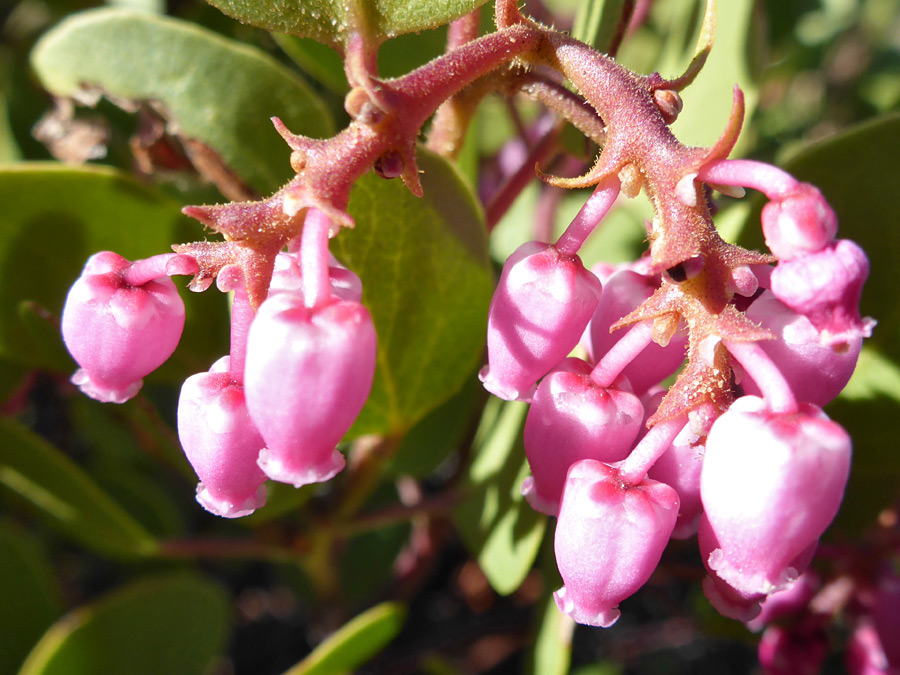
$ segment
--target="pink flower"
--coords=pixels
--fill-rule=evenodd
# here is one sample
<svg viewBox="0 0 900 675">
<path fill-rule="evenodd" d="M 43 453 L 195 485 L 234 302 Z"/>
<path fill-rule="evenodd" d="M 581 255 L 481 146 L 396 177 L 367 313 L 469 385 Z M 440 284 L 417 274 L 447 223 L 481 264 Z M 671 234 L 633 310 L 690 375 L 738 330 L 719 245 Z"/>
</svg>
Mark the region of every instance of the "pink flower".
<svg viewBox="0 0 900 675">
<path fill-rule="evenodd" d="M 785 196 L 767 203 L 762 210 L 762 227 L 766 243 L 772 253 L 782 260 L 789 260 L 803 255 L 820 251 L 835 239 L 838 227 L 837 217 L 830 206 L 817 188 L 807 183 L 801 183 L 791 192 Z"/>
<path fill-rule="evenodd" d="M 212 366 L 209 372 L 193 375 L 186 380 L 182 388 L 178 406 L 178 434 L 187 457 L 201 481 L 197 488 L 197 500 L 207 510 L 222 517 L 234 518 L 248 515 L 265 504 L 266 494 L 263 484 L 267 478 L 256 463 L 264 442 L 249 416 L 245 404 L 243 387 L 235 382 L 229 373 L 229 357 L 223 357 Z"/>
<path fill-rule="evenodd" d="M 557 515 L 568 468 L 579 459 L 593 459 L 604 462 L 614 462 L 624 459 L 631 450 L 643 418 L 643 407 L 635 394 L 616 388 L 601 388 L 590 380 L 590 365 L 578 359 L 567 359 L 562 367 L 543 379 L 535 395 L 526 420 L 524 432 L 525 449 L 532 475 L 523 482 L 523 493 L 534 508 L 549 515 Z"/>
<path fill-rule="evenodd" d="M 328 480 L 343 468 L 345 460 L 335 448 L 359 413 L 368 396 L 373 381 L 376 355 L 376 336 L 369 312 L 358 302 L 336 300 L 312 310 L 306 307 L 301 296 L 293 293 L 275 293 L 262 304 L 250 327 L 244 376 L 247 407 L 266 444 L 259 458 L 259 465 L 269 478 L 297 486 Z"/>
<path fill-rule="evenodd" d="M 787 307 L 769 291 L 764 291 L 752 304 L 745 314 L 748 318 L 773 332 L 777 339 L 761 341 L 757 343 L 773 361 L 788 382 L 796 399 L 822 406 L 834 399 L 846 385 L 854 370 L 862 344 L 862 336 L 849 339 L 842 349 L 838 350 L 821 342 L 819 333 L 806 316 Z M 760 390 L 752 378 L 744 378 L 741 383 L 745 393 L 760 396 Z"/>
<path fill-rule="evenodd" d="M 804 404 L 793 414 L 771 412 L 761 398 L 744 396 L 714 422 L 708 436 L 701 478 L 701 494 L 704 510 L 719 546 L 708 557 L 709 567 L 731 586 L 743 594 L 769 594 L 785 587 L 804 571 L 793 566 L 795 559 L 819 538 L 837 513 L 849 473 L 851 442 L 846 432 L 815 406 Z"/>
<path fill-rule="evenodd" d="M 656 567 L 673 529 L 679 506 L 678 494 L 667 485 L 646 478 L 636 485 L 623 484 L 616 469 L 595 460 L 586 459 L 573 464 L 568 473 L 555 535 L 556 561 L 565 584 L 554 596 L 560 610 L 579 623 L 604 627 L 610 627 L 620 617 L 619 602 L 631 595 L 646 582 Z"/>
<path fill-rule="evenodd" d="M 71 379 L 85 394 L 100 401 L 122 403 L 133 397 L 142 386 L 143 378 L 157 368 L 171 356 L 180 340 L 185 318 L 184 305 L 172 281 L 166 277 L 165 264 L 175 256 L 132 263 L 111 251 L 94 254 L 88 261 L 81 276 L 69 290 L 62 316 L 62 332 L 66 347 L 81 367 Z"/>
<path fill-rule="evenodd" d="M 862 288 L 869 272 L 869 263 L 864 251 L 851 240 L 838 240 L 820 251 L 779 263 L 771 275 L 771 290 L 778 299 L 792 309 L 808 317 L 813 326 L 820 332 L 823 345 L 842 345 L 870 335 L 874 324 L 873 319 L 860 319 L 859 304 Z"/>
<path fill-rule="evenodd" d="M 577 256 L 561 254 L 555 247 L 530 241 L 516 250 L 506 262 L 491 304 L 488 321 L 488 365 L 480 375 L 486 389 L 501 398 L 508 400 L 530 400 L 537 381 L 562 360 L 577 344 L 594 310 L 601 292 L 601 282 L 586 270 Z"/>
<path fill-rule="evenodd" d="M 649 478 L 669 485 L 678 493 L 680 501 L 680 510 L 672 538 L 685 539 L 696 533 L 702 509 L 700 494 L 700 477 L 705 450 L 701 437 L 696 434 L 689 422 L 675 439 L 672 444 L 648 471 Z"/>
<path fill-rule="evenodd" d="M 588 336 L 585 345 L 592 360 L 596 362 L 625 334 L 627 328 L 610 332 L 611 325 L 635 309 L 659 287 L 659 279 L 630 269 L 621 269 L 610 275 L 604 283 L 600 299 L 590 321 Z M 676 371 L 685 360 L 687 335 L 678 332 L 665 348 L 653 342 L 621 371 L 630 381 L 635 393 L 640 395 Z"/>
</svg>

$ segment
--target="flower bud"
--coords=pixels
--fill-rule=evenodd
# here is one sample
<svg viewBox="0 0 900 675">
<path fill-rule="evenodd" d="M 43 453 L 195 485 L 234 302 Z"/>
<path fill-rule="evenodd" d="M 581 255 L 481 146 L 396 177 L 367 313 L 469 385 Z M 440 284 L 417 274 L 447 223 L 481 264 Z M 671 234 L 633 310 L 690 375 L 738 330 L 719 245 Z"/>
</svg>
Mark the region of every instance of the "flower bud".
<svg viewBox="0 0 900 675">
<path fill-rule="evenodd" d="M 624 485 L 616 469 L 595 460 L 586 459 L 573 464 L 568 473 L 555 535 L 555 549 L 557 564 L 565 585 L 554 594 L 559 609 L 579 623 L 604 627 L 612 625 L 620 617 L 619 602 L 632 594 L 646 582 L 658 564 L 675 523 L 679 504 L 677 493 L 668 486 L 646 478 L 636 485 Z"/>
<path fill-rule="evenodd" d="M 81 367 L 71 379 L 86 394 L 100 401 L 122 403 L 133 397 L 142 385 L 142 378 L 157 368 L 172 355 L 180 339 L 185 319 L 184 305 L 174 285 L 161 268 L 158 277 L 133 285 L 125 279 L 133 264 L 113 252 L 101 252 L 89 258 L 82 274 L 69 291 L 63 311 L 61 326 L 63 338 L 68 350 Z"/>
<path fill-rule="evenodd" d="M 820 251 L 833 241 L 837 233 L 838 223 L 835 213 L 817 188 L 809 184 L 804 183 L 799 185 L 795 191 L 780 199 L 767 203 L 762 210 L 762 227 L 766 243 L 772 253 L 782 260 L 790 260 L 799 256 Z"/>
<path fill-rule="evenodd" d="M 759 341 L 758 344 L 772 360 L 786 379 L 797 400 L 808 402 L 818 406 L 824 406 L 836 397 L 849 381 L 855 367 L 862 344 L 862 338 L 858 337 L 848 340 L 845 349 L 837 350 L 821 343 L 818 332 L 808 318 L 787 307 L 769 291 L 764 291 L 751 305 L 746 313 L 747 317 L 773 333 L 777 339 Z M 751 378 L 744 378 L 741 382 L 744 392 L 751 395 L 761 396 L 760 389 Z"/>
<path fill-rule="evenodd" d="M 567 359 L 564 363 L 565 370 L 556 370 L 543 379 L 530 406 L 524 429 L 524 444 L 532 475 L 523 482 L 522 491 L 534 509 L 556 516 L 569 467 L 580 459 L 592 459 L 609 463 L 622 460 L 629 454 L 643 419 L 643 407 L 635 395 L 622 389 L 597 387 L 590 379 L 590 365 L 578 359 Z"/>
<path fill-rule="evenodd" d="M 376 336 L 369 312 L 360 303 L 338 300 L 311 310 L 305 306 L 299 293 L 274 293 L 261 306 L 249 330 L 245 372 L 245 390 L 248 409 L 266 444 L 259 457 L 259 465 L 269 478 L 297 486 L 328 480 L 343 468 L 345 460 L 335 448 L 359 413 L 368 396 L 373 380 L 376 355 Z"/>
<path fill-rule="evenodd" d="M 758 652 L 759 661 L 765 675 L 819 675 L 829 650 L 827 635 L 819 622 L 805 622 L 791 627 L 771 626 L 766 629 L 760 641 Z"/>
<path fill-rule="evenodd" d="M 819 538 L 837 513 L 849 473 L 851 442 L 846 432 L 815 406 L 805 404 L 794 414 L 770 412 L 761 398 L 744 396 L 714 422 L 707 438 L 706 453 L 701 474 L 701 494 L 704 510 L 719 546 L 708 555 L 709 567 L 731 586 L 743 594 L 769 594 L 785 587 L 803 571 L 792 564 L 799 555 Z"/>
<path fill-rule="evenodd" d="M 680 509 L 672 537 L 678 539 L 686 539 L 696 533 L 699 519 L 702 512 L 702 505 L 700 495 L 700 477 L 705 449 L 702 438 L 695 433 L 691 424 L 687 424 L 677 436 L 670 447 L 658 458 L 648 472 L 649 478 L 669 485 L 679 494 Z"/>
<path fill-rule="evenodd" d="M 530 400 L 538 380 L 568 355 L 577 344 L 594 310 L 601 291 L 601 282 L 585 269 L 578 257 L 561 254 L 554 246 L 529 241 L 507 259 L 491 304 L 488 321 L 488 366 L 479 374 L 487 390 L 506 400 Z"/>
<path fill-rule="evenodd" d="M 863 285 L 869 273 L 869 263 L 864 251 L 851 240 L 838 240 L 820 251 L 779 263 L 771 275 L 771 290 L 779 300 L 792 309 L 806 316 L 821 335 L 821 342 L 828 345 L 842 345 L 870 335 L 874 322 L 871 318 L 860 319 L 859 302 Z"/>
<path fill-rule="evenodd" d="M 201 481 L 197 489 L 197 501 L 210 512 L 223 517 L 234 518 L 248 515 L 265 504 L 265 475 L 257 465 L 257 458 L 265 443 L 248 415 L 243 387 L 235 382 L 229 373 L 229 357 L 223 357 L 212 366 L 209 372 L 193 375 L 186 380 L 182 388 L 178 405 L 178 435 L 188 459 Z"/>
<path fill-rule="evenodd" d="M 881 639 L 878 632 L 870 620 L 863 620 L 854 630 L 848 642 L 845 654 L 845 661 L 848 675 L 897 675 L 898 669 L 889 662 Z"/>
</svg>

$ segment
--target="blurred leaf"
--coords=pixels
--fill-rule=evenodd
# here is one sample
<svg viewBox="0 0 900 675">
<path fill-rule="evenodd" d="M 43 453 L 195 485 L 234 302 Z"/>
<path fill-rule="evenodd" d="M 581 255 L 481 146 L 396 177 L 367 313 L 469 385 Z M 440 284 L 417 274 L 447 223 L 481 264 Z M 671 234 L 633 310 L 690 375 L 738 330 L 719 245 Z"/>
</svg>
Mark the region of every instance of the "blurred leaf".
<svg viewBox="0 0 900 675">
<path fill-rule="evenodd" d="M 36 540 L 19 529 L 6 522 L 0 522 L 0 599 L 0 634 L 3 638 L 0 642 L 0 674 L 5 675 L 16 672 L 33 645 L 50 624 L 59 616 L 62 610 L 59 598 L 59 592 L 44 552 Z"/>
<path fill-rule="evenodd" d="M 307 73 L 334 93 L 343 96 L 350 90 L 343 67 L 343 62 L 340 55 L 330 47 L 310 38 L 301 38 L 280 33 L 272 33 L 273 38 L 288 56 Z"/>
<path fill-rule="evenodd" d="M 352 606 L 358 606 L 376 597 L 391 582 L 393 573 L 393 564 L 410 537 L 410 525 L 403 523 L 377 529 L 354 536 L 347 541 L 343 550 L 340 562 L 341 594 Z"/>
<path fill-rule="evenodd" d="M 520 493 L 521 482 L 529 473 L 521 437 L 521 432 L 528 407 L 525 403 L 507 403 L 491 398 L 486 407 L 473 447 L 474 458 L 469 468 L 463 488 L 465 497 L 454 511 L 454 521 L 467 547 L 477 559 L 481 568 L 495 590 L 502 595 L 508 595 L 518 588 L 531 568 L 540 547 L 546 523 L 546 517 L 534 511 Z"/>
<path fill-rule="evenodd" d="M 265 29 L 302 37 L 309 37 L 337 48 L 341 47 L 352 32 L 362 33 L 375 42 L 381 42 L 386 38 L 439 26 L 465 14 L 484 4 L 488 0 L 431 0 L 424 2 L 413 0 L 372 0 L 348 2 L 344 0 L 303 0 L 293 3 L 286 3 L 275 0 L 208 0 L 210 4 L 237 20 Z"/>
<path fill-rule="evenodd" d="M 120 675 L 127 672 L 131 675 L 196 675 L 203 672 L 224 645 L 230 611 L 225 595 L 219 586 L 199 577 L 173 577 L 140 582 L 118 590 L 97 602 L 74 611 L 55 624 L 33 649 L 19 675 Z"/>
<path fill-rule="evenodd" d="M 425 64 L 444 53 L 446 47 L 447 31 L 446 26 L 440 26 L 435 29 L 401 35 L 387 42 L 378 51 L 378 62 L 379 74 L 383 77 L 399 77 Z"/>
<path fill-rule="evenodd" d="M 859 536 L 874 523 L 879 513 L 899 496 L 900 468 L 896 451 L 896 430 L 890 422 L 897 418 L 900 401 L 900 367 L 880 354 L 868 344 L 862 352 L 855 372 L 841 396 L 827 407 L 827 412 L 847 429 L 853 440 L 854 451 L 850 478 L 842 505 L 832 529 L 847 539 Z"/>
<path fill-rule="evenodd" d="M 540 620 L 539 629 L 532 653 L 532 660 L 529 671 L 535 675 L 566 675 L 569 671 L 572 655 L 572 638 L 575 626 L 575 622 L 568 616 L 559 611 L 554 598 L 551 596 L 545 601 L 543 610 L 540 614 Z"/>
<path fill-rule="evenodd" d="M 157 546 L 150 534 L 94 483 L 92 479 L 57 449 L 24 427 L 10 420 L 0 419 L 0 484 L 18 495 L 37 513 L 63 534 L 90 548 L 106 554 L 118 556 L 139 556 L 152 554 Z"/>
<path fill-rule="evenodd" d="M 0 163 L 9 163 L 17 161 L 21 159 L 21 151 L 16 142 L 9 120 L 7 112 L 6 96 L 2 86 L 0 86 Z"/>
<path fill-rule="evenodd" d="M 733 86 L 738 84 L 744 93 L 746 120 L 751 117 L 758 101 L 758 90 L 756 83 L 762 34 L 756 13 L 754 0 L 730 0 L 717 3 L 717 13 L 715 43 L 703 68 L 692 84 L 681 93 L 685 107 L 672 127 L 673 133 L 684 143 L 691 146 L 708 146 L 714 143 L 725 128 L 731 111 Z M 659 69 L 665 77 L 677 76 L 684 71 L 685 65 L 693 56 L 696 40 L 694 36 L 700 25 L 704 4 L 698 0 L 667 0 L 661 9 L 669 15 L 666 50 Z M 750 139 L 744 133 L 738 143 L 737 155 Z"/>
<path fill-rule="evenodd" d="M 406 433 L 397 450 L 391 459 L 386 470 L 387 474 L 393 476 L 407 475 L 419 479 L 424 479 L 430 475 L 457 449 L 470 425 L 477 407 L 486 397 L 486 392 L 473 372 L 460 391 L 425 416 Z"/>
<path fill-rule="evenodd" d="M 85 87 L 111 95 L 115 100 L 153 101 L 182 138 L 196 140 L 213 149 L 230 169 L 261 194 L 278 189 L 291 175 L 288 146 L 265 120 L 277 115 L 295 133 L 318 138 L 330 134 L 333 128 L 323 103 L 300 78 L 263 52 L 222 37 L 197 25 L 148 13 L 106 8 L 79 13 L 61 22 L 38 42 L 31 56 L 32 64 L 43 85 L 56 96 L 83 97 Z"/>
<path fill-rule="evenodd" d="M 75 363 L 62 350 L 61 339 L 54 325 L 62 311 L 67 291 L 79 275 L 88 257 L 98 251 L 113 250 L 131 260 L 167 252 L 171 244 L 198 227 L 180 213 L 179 205 L 116 170 L 98 166 L 75 168 L 52 163 L 24 163 L 0 168 L 0 201 L 6 205 L 0 215 L 0 357 L 31 367 L 69 371 Z M 223 302 L 221 308 L 215 307 L 217 298 L 185 293 L 187 316 L 184 336 L 171 364 L 163 367 L 183 378 L 185 374 L 205 369 L 227 345 L 227 315 Z"/>
<path fill-rule="evenodd" d="M 353 672 L 370 659 L 397 636 L 402 628 L 406 618 L 406 608 L 399 603 L 385 602 L 374 607 L 357 616 L 330 636 L 302 661 L 284 673 L 284 675 L 336 675 Z"/>
<path fill-rule="evenodd" d="M 378 353 L 375 380 L 367 402 L 350 433 L 355 436 L 365 434 L 392 434 L 404 431 L 458 390 L 479 360 L 483 349 L 487 311 L 493 289 L 492 273 L 488 261 L 482 213 L 473 195 L 453 167 L 438 156 L 421 149 L 419 155 L 425 196 L 421 200 L 410 194 L 400 181 L 386 181 L 371 173 L 360 179 L 351 194 L 349 211 L 356 220 L 356 229 L 343 231 L 332 242 L 333 253 L 362 279 L 364 304 L 371 310 L 378 338 Z"/>
<path fill-rule="evenodd" d="M 626 0 L 585 0 L 579 4 L 575 17 L 572 32 L 573 37 L 592 46 L 600 52 L 608 53 L 617 35 L 620 23 L 626 4 Z"/>
</svg>

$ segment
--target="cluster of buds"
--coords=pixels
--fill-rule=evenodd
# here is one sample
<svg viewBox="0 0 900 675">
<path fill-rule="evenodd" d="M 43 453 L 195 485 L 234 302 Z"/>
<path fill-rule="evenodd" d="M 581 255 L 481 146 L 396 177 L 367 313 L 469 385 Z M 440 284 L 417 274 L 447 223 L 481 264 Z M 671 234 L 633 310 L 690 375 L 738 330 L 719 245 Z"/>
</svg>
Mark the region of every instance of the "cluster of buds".
<svg viewBox="0 0 900 675">
<path fill-rule="evenodd" d="M 336 446 L 360 412 L 372 385 L 376 356 L 376 337 L 371 316 L 362 304 L 360 279 L 328 255 L 330 221 L 321 211 L 308 209 L 299 241 L 275 255 L 267 295 L 257 309 L 250 300 L 244 268 L 226 263 L 215 273 L 218 290 L 232 293 L 230 353 L 214 363 L 208 372 L 192 375 L 183 384 L 178 406 L 178 432 L 184 451 L 200 479 L 196 499 L 211 513 L 230 518 L 248 515 L 265 504 L 265 482 L 269 479 L 298 486 L 329 480 L 346 465 Z M 167 254 L 132 263 L 111 252 L 93 255 L 68 295 L 62 318 L 63 338 L 80 367 L 72 379 L 87 395 L 102 401 L 122 403 L 137 394 L 144 378 L 173 354 L 184 327 L 185 307 L 169 276 L 176 274 L 200 275 L 206 262 L 188 253 Z"/>
<path fill-rule="evenodd" d="M 601 180 L 582 211 L 555 244 L 526 243 L 507 260 L 489 315 L 487 367 L 481 372 L 485 387 L 500 398 L 530 402 L 523 435 L 531 474 L 522 484 L 523 495 L 536 510 L 557 518 L 555 540 L 556 560 L 565 585 L 555 594 L 559 608 L 580 623 L 607 627 L 619 618 L 618 604 L 645 583 L 658 564 L 669 539 L 696 536 L 706 570 L 705 595 L 723 615 L 749 622 L 767 598 L 791 590 L 812 559 L 819 539 L 837 513 L 849 474 L 851 443 L 848 434 L 821 409 L 846 386 L 873 320 L 860 318 L 858 304 L 869 263 L 854 242 L 835 239 L 838 219 L 819 191 L 772 166 L 750 161 L 713 159 L 677 180 L 673 192 L 684 207 L 707 210 L 704 184 L 730 194 L 747 187 L 761 190 L 770 200 L 762 212 L 762 228 L 773 257 L 756 255 L 719 242 L 676 264 L 659 265 L 652 255 L 630 264 L 585 269 L 576 250 L 616 200 L 621 184 L 617 178 Z M 654 222 L 648 233 L 651 241 L 664 234 Z M 662 385 L 685 364 L 670 390 Z M 585 359 L 568 356 L 581 342 Z M 717 306 L 708 300 L 716 295 L 725 299 Z"/>
</svg>

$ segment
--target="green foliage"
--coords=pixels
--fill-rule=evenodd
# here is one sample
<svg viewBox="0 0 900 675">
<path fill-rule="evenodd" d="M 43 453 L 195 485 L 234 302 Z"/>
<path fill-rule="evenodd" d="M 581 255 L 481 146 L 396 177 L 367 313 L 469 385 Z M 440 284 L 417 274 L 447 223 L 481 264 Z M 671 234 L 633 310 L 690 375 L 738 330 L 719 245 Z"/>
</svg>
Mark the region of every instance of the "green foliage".
<svg viewBox="0 0 900 675">
<path fill-rule="evenodd" d="M 24 500 L 32 511 L 66 536 L 92 549 L 108 555 L 127 557 L 148 555 L 155 551 L 156 543 L 149 533 L 103 491 L 97 485 L 85 472 L 56 448 L 12 420 L 0 419 L 0 485 Z"/>
<path fill-rule="evenodd" d="M 28 366 L 66 371 L 74 368 L 74 362 L 63 352 L 57 328 L 34 314 L 37 307 L 50 313 L 50 318 L 60 316 L 66 294 L 90 254 L 111 249 L 131 260 L 167 251 L 172 242 L 199 229 L 180 213 L 180 204 L 143 185 L 124 173 L 104 167 L 75 168 L 51 163 L 23 163 L 0 168 L 0 199 L 6 205 L 0 217 L 0 357 Z M 182 377 L 208 367 L 216 350 L 224 350 L 227 338 L 225 305 L 211 294 L 204 298 L 189 293 L 186 298 L 187 318 L 185 335 L 170 367 Z"/>
<path fill-rule="evenodd" d="M 510 594 L 518 588 L 531 568 L 539 550 L 546 524 L 546 517 L 534 511 L 526 502 L 520 491 L 521 482 L 528 474 L 521 434 L 527 409 L 525 404 L 491 399 L 488 403 L 473 445 L 474 459 L 468 469 L 464 489 L 464 498 L 454 511 L 454 521 L 466 545 L 476 558 L 494 590 L 503 595 Z"/>
<path fill-rule="evenodd" d="M 338 675 L 352 672 L 367 661 L 387 644 L 395 638 L 402 628 L 406 618 L 406 608 L 399 603 L 385 602 L 374 607 L 357 616 L 326 639 L 305 659 L 284 673 L 284 675 Z"/>
<path fill-rule="evenodd" d="M 6 521 L 0 521 L 0 597 L 4 598 L 0 606 L 0 632 L 3 636 L 0 646 L 0 672 L 4 675 L 16 672 L 34 643 L 61 613 L 60 594 L 45 552 L 38 540 Z"/>
<path fill-rule="evenodd" d="M 95 90 L 119 100 L 150 104 L 182 138 L 200 141 L 220 156 L 225 165 L 255 190 L 265 194 L 279 187 L 290 177 L 289 150 L 267 120 L 276 115 L 295 133 L 316 137 L 326 136 L 334 129 L 322 102 L 301 79 L 259 50 L 231 41 L 189 23 L 150 14 L 117 9 L 101 9 L 79 14 L 67 19 L 43 37 L 32 54 L 32 65 L 46 88 L 57 96 L 83 98 Z"/>
<path fill-rule="evenodd" d="M 285 3 L 272 0 L 209 0 L 211 4 L 226 14 L 245 23 L 277 32 L 302 37 L 308 37 L 340 49 L 355 31 L 377 43 L 394 36 L 436 27 L 465 14 L 484 4 L 488 0 L 430 0 L 424 3 L 413 0 L 301 0 L 296 3 Z"/>
<path fill-rule="evenodd" d="M 472 194 L 453 167 L 440 157 L 421 150 L 419 159 L 425 196 L 421 199 L 412 196 L 400 182 L 384 180 L 372 174 L 363 177 L 352 190 L 349 211 L 357 223 L 354 230 L 342 232 L 331 245 L 335 255 L 362 278 L 364 303 L 371 311 L 378 337 L 378 359 L 372 392 L 350 435 L 376 433 L 391 435 L 407 430 L 425 414 L 457 391 L 480 358 L 492 285 L 492 273 L 488 261 L 483 216 Z"/>
<path fill-rule="evenodd" d="M 218 585 L 199 577 L 182 576 L 147 580 L 129 585 L 93 604 L 81 608 L 61 619 L 40 640 L 25 662 L 19 675 L 119 675 L 124 672 L 136 675 L 196 675 L 203 672 L 224 645 L 229 611 L 226 596 Z"/>
</svg>

